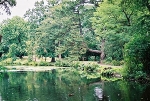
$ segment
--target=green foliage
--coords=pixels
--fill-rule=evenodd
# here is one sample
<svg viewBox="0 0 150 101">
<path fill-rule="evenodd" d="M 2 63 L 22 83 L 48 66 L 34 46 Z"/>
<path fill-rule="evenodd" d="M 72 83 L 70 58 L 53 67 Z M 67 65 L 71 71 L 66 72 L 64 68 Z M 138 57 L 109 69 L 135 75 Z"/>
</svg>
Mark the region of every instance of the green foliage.
<svg viewBox="0 0 150 101">
<path fill-rule="evenodd" d="M 136 81 L 137 80 L 140 80 L 141 78 L 141 80 L 146 78 L 147 77 L 146 73 L 145 73 L 142 71 L 136 71 L 134 76 L 135 76 Z"/>
<path fill-rule="evenodd" d="M 18 57 L 22 58 L 22 56 L 24 56 L 26 52 L 26 43 L 28 30 L 27 23 L 25 20 L 17 16 L 16 16 L 11 19 L 6 20 L 2 25 L 1 28 L 1 32 L 3 40 L 1 44 L 2 49 L 3 53 L 8 53 L 8 57 Z"/>
<path fill-rule="evenodd" d="M 77 69 L 81 71 L 83 71 L 89 73 L 96 73 L 98 70 L 100 66 L 97 64 L 92 64 L 88 63 L 90 64 L 80 64 Z"/>
<path fill-rule="evenodd" d="M 137 71 L 143 71 L 147 73 L 150 73 L 150 67 L 149 69 L 150 61 L 150 52 L 149 54 L 150 46 L 150 38 L 146 36 L 136 35 L 135 35 L 133 39 L 128 43 L 125 46 L 125 54 L 124 59 L 125 57 L 125 63 L 127 67 L 125 68 L 128 68 L 127 71 L 130 75 L 131 72 L 131 74 L 136 72 Z"/>
<path fill-rule="evenodd" d="M 100 41 L 101 38 L 105 39 L 105 49 L 106 59 L 108 59 L 108 58 L 113 60 L 117 60 L 118 61 L 123 60 L 123 54 L 124 44 L 128 42 L 130 37 L 130 34 L 127 34 L 130 27 L 129 24 L 130 23 L 127 19 L 125 15 L 124 17 L 125 14 L 122 9 L 124 9 L 119 5 L 120 3 L 120 1 L 117 1 L 113 3 L 109 2 L 109 0 L 104 0 L 104 2 L 100 3 L 100 5 L 96 10 L 96 12 L 94 12 L 94 17 L 91 18 L 92 26 L 94 30 L 94 31 Z M 134 18 L 133 14 L 130 14 L 130 10 L 125 9 L 123 10 L 129 14 L 127 15 L 130 15 L 131 18 L 130 17 L 130 21 L 133 16 Z"/>
<path fill-rule="evenodd" d="M 120 61 L 114 60 L 111 62 L 114 66 L 118 66 L 122 65 Z"/>
<path fill-rule="evenodd" d="M 28 65 L 28 63 L 29 61 L 25 59 L 17 59 L 12 63 L 15 65 Z"/>
<path fill-rule="evenodd" d="M 97 72 L 97 68 L 100 66 L 94 64 L 92 65 L 90 65 L 84 66 L 85 71 L 88 72 L 93 72 L 91 73 L 96 72 Z"/>
<path fill-rule="evenodd" d="M 146 35 L 144 36 L 149 36 L 150 30 L 150 15 L 146 13 L 147 14 L 140 14 L 142 15 L 138 17 L 136 22 L 138 23 L 134 24 L 134 25 L 131 30 L 132 30 L 132 33 L 137 34 Z"/>
<path fill-rule="evenodd" d="M 12 65 L 13 63 L 13 59 L 12 58 L 8 58 L 6 59 L 1 61 L 0 64 L 1 65 L 5 65 L 3 66 L 8 65 Z"/>
<path fill-rule="evenodd" d="M 106 70 L 102 72 L 102 76 L 107 77 L 113 77 L 114 73 L 114 71 L 112 70 Z"/>
<path fill-rule="evenodd" d="M 12 58 L 11 57 L 15 60 L 17 49 L 17 45 L 15 44 L 11 44 L 9 48 L 9 49 L 8 57 Z"/>
<path fill-rule="evenodd" d="M 0 71 L 6 71 L 7 70 L 6 67 L 5 67 L 1 65 L 0 66 Z M 2 74 L 1 72 L 0 75 Z"/>
<path fill-rule="evenodd" d="M 75 61 L 76 62 L 72 62 L 71 67 L 74 67 L 76 70 L 80 65 L 80 63 Z"/>
<path fill-rule="evenodd" d="M 42 21 L 43 21 L 45 14 L 44 13 L 47 9 L 48 8 L 44 5 L 44 1 L 43 0 L 41 1 L 36 1 L 34 5 L 35 7 L 26 11 L 26 13 L 24 15 L 25 18 L 29 20 L 28 21 L 33 25 L 30 27 L 34 28 L 38 26 L 41 22 Z M 33 28 L 32 30 L 34 30 Z"/>
<path fill-rule="evenodd" d="M 108 59 L 120 61 L 123 60 L 123 54 L 124 44 L 128 42 L 129 40 L 129 36 L 127 35 L 124 34 L 126 33 L 114 34 L 113 33 L 109 34 L 106 38 L 106 40 L 107 40 L 105 44 L 107 45 L 105 45 L 105 49 L 106 59 L 110 60 Z"/>
<path fill-rule="evenodd" d="M 36 1 L 34 5 L 34 8 L 27 10 L 25 14 L 24 13 L 24 17 L 28 20 L 29 24 L 29 30 L 28 39 L 29 37 L 27 44 L 28 45 L 27 50 L 28 56 L 32 58 L 30 58 L 31 62 L 32 60 L 33 55 L 42 56 L 49 56 L 49 52 L 46 52 L 50 50 L 50 46 L 53 44 L 50 45 L 49 38 L 48 37 L 43 35 L 43 33 L 41 34 L 35 32 L 38 32 L 37 28 L 41 25 L 41 23 L 45 18 L 46 17 L 45 12 L 48 11 L 47 5 L 45 5 L 43 0 L 41 1 Z M 47 43 L 48 45 L 49 43 L 49 45 L 48 47 Z M 48 38 L 45 38 L 46 37 Z"/>
<path fill-rule="evenodd" d="M 59 2 L 52 0 L 47 0 L 46 5 L 43 0 L 39 2 L 35 2 L 35 6 L 33 9 L 29 9 L 24 16 L 28 21 L 28 22 L 21 18 L 17 16 L 7 20 L 3 21 L 0 27 L 0 32 L 2 35 L 3 39 L 0 45 L 0 55 L 2 60 L 1 64 L 8 65 L 8 64 L 19 65 L 47 66 L 52 65 L 47 62 L 42 61 L 38 62 L 33 61 L 33 56 L 43 57 L 50 57 L 54 59 L 58 56 L 66 59 L 56 61 L 55 65 L 63 67 L 73 67 L 79 70 L 84 71 L 88 73 L 96 72 L 99 66 L 93 65 L 94 64 L 83 65 L 72 61 L 78 60 L 80 56 L 86 53 L 87 49 L 104 50 L 106 62 L 112 63 L 114 65 L 121 65 L 124 63 L 123 58 L 125 61 L 125 65 L 126 65 L 124 69 L 127 74 L 135 74 L 135 78 L 139 78 L 138 75 L 141 77 L 145 75 L 144 73 L 150 74 L 150 67 L 149 69 L 150 61 L 150 52 L 149 54 L 150 46 L 150 39 L 149 35 L 150 31 L 150 11 L 149 0 L 103 0 L 103 2 L 100 2 L 98 7 L 97 0 L 90 0 L 89 2 L 95 6 L 86 5 L 82 5 L 85 0 L 76 0 L 74 1 L 66 0 Z M 8 4 L 12 6 L 16 4 L 15 0 L 10 0 Z M 22 60 L 22 56 L 28 55 L 28 60 Z M 104 48 L 101 44 L 101 40 L 105 41 Z M 111 74 L 111 71 L 106 71 L 105 70 L 106 74 Z M 91 56 L 90 60 L 94 60 L 94 57 Z M 17 58 L 19 56 L 20 60 Z"/>
<path fill-rule="evenodd" d="M 123 79 L 122 77 L 123 71 L 121 67 L 101 67 L 100 71 L 101 70 L 102 79 L 107 80 L 112 80 L 110 79 L 114 80 Z"/>
<path fill-rule="evenodd" d="M 4 72 L 8 70 L 4 67 L 5 66 L 0 65 L 0 72 L 1 70 L 0 75 L 0 81 L 4 76 Z"/>
<path fill-rule="evenodd" d="M 62 67 L 70 67 L 71 66 L 71 62 L 66 60 L 58 60 L 57 62 L 56 60 L 55 66 Z"/>
<path fill-rule="evenodd" d="M 38 63 L 34 61 L 32 61 L 27 63 L 29 64 L 27 65 L 32 66 L 38 66 Z"/>
<path fill-rule="evenodd" d="M 65 60 L 64 60 L 58 60 L 57 62 L 56 60 L 55 66 L 64 67 L 73 67 L 78 70 L 81 71 L 83 71 L 87 73 L 96 73 L 97 72 L 99 67 L 101 67 L 97 64 L 89 64 L 91 63 L 87 64 L 83 64 L 75 61 L 76 62 L 71 61 L 73 62 Z"/>
<path fill-rule="evenodd" d="M 50 64 L 49 63 L 44 61 L 40 61 L 38 64 L 38 66 L 49 66 Z"/>
</svg>

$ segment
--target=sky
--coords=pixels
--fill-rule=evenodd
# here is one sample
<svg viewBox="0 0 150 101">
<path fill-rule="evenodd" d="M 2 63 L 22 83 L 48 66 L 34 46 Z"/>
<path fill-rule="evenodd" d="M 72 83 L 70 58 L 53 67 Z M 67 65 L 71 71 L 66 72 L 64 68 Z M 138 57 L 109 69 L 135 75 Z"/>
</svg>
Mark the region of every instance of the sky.
<svg viewBox="0 0 150 101">
<path fill-rule="evenodd" d="M 37 1 L 42 1 L 40 0 L 15 0 L 17 1 L 17 5 L 15 7 L 11 8 L 10 7 L 11 13 L 11 15 L 7 15 L 4 11 L 3 15 L 0 15 L 0 22 L 4 20 L 4 19 L 11 18 L 14 16 L 18 16 L 23 17 L 23 16 L 25 13 L 29 8 L 33 8 L 34 7 L 34 3 Z"/>
</svg>

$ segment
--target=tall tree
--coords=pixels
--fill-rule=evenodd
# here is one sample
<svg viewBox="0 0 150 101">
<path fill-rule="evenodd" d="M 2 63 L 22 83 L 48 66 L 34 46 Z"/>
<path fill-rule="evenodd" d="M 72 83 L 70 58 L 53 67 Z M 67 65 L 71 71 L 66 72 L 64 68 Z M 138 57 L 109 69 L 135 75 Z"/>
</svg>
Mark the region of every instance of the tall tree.
<svg viewBox="0 0 150 101">
<path fill-rule="evenodd" d="M 2 24 L 1 31 L 3 37 L 3 41 L 2 42 L 1 47 L 4 47 L 4 50 L 7 46 L 8 50 L 8 55 L 9 57 L 16 56 L 22 58 L 22 55 L 23 57 L 26 53 L 26 43 L 28 31 L 27 22 L 23 19 L 17 16 L 16 16 L 11 19 L 9 19 Z M 6 53 L 5 51 L 4 53 Z"/>
<path fill-rule="evenodd" d="M 124 5 L 121 6 L 122 1 L 117 1 L 111 2 L 108 0 L 104 0 L 101 4 L 100 2 L 100 7 L 98 7 L 94 13 L 94 17 L 91 18 L 93 27 L 95 30 L 95 34 L 98 34 L 96 35 L 103 38 L 101 39 L 105 39 L 105 46 L 106 58 L 110 60 L 123 60 L 123 51 L 124 45 L 127 41 L 128 42 L 130 34 L 126 34 L 129 33 L 128 31 L 135 19 L 134 20 L 135 15 L 132 8 L 131 10 Z"/>
<path fill-rule="evenodd" d="M 28 47 L 27 51 L 28 49 L 28 54 L 30 59 L 33 59 L 33 56 L 36 55 L 37 44 L 37 40 L 39 37 L 40 36 L 36 34 L 37 29 L 36 31 L 36 29 L 40 26 L 42 21 L 44 20 L 45 16 L 45 12 L 47 11 L 47 7 L 44 1 L 42 0 L 43 1 L 39 1 L 35 2 L 34 7 L 35 8 L 27 10 L 25 14 L 24 13 L 24 18 L 27 19 L 30 24 L 29 23 L 30 29 L 29 33 L 30 32 L 28 35 L 29 40 L 28 41 Z M 39 52 L 39 49 L 38 50 Z"/>
<path fill-rule="evenodd" d="M 78 19 L 78 15 L 74 13 L 74 10 L 75 6 L 74 2 L 70 1 L 66 1 L 55 3 L 51 1 L 49 2 L 50 6 L 49 11 L 47 14 L 47 18 L 43 21 L 42 26 L 40 26 L 39 31 L 41 34 L 48 33 L 44 35 L 48 35 L 50 36 L 46 38 L 50 38 L 48 41 L 52 43 L 48 45 L 50 46 L 46 48 L 48 48 L 52 51 L 50 52 L 57 55 L 52 55 L 54 56 L 59 55 L 60 58 L 61 56 L 61 54 L 68 53 L 68 56 L 73 56 L 71 55 L 75 56 L 73 57 L 80 56 L 78 55 L 83 53 L 80 51 L 84 49 L 83 44 L 83 37 L 81 36 L 79 24 Z M 43 44 L 47 44 L 48 42 L 47 43 L 43 43 Z M 52 46 L 54 45 L 55 47 Z"/>
<path fill-rule="evenodd" d="M 150 72 L 150 67 L 149 69 L 150 61 L 150 55 L 149 51 L 150 47 L 149 42 L 150 36 L 149 32 L 150 34 L 150 0 L 132 0 L 134 1 L 126 0 L 129 1 L 125 4 L 131 6 L 130 8 L 134 9 L 134 14 L 136 14 L 136 19 L 133 24 L 130 31 L 133 35 L 133 36 L 127 44 L 125 44 L 124 54 L 124 58 L 126 67 L 125 69 L 127 73 L 127 75 L 133 74 L 135 75 L 139 75 L 139 73 L 147 73 L 149 76 Z M 132 4 L 134 5 L 131 5 Z"/>
</svg>

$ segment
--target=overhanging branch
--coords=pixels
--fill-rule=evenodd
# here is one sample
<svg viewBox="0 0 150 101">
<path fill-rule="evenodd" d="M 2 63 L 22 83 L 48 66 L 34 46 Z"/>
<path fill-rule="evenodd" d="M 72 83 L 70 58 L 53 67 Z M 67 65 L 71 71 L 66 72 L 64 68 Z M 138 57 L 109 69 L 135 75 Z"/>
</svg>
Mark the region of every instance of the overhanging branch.
<svg viewBox="0 0 150 101">
<path fill-rule="evenodd" d="M 98 50 L 88 49 L 88 51 L 94 53 L 101 54 L 102 52 Z"/>
</svg>

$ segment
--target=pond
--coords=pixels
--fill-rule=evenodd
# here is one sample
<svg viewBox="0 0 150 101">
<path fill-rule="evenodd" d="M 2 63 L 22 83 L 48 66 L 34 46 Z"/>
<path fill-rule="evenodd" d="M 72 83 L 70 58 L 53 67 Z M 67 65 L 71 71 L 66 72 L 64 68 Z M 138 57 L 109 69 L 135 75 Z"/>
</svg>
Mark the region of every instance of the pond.
<svg viewBox="0 0 150 101">
<path fill-rule="evenodd" d="M 150 85 L 148 84 L 141 84 L 134 82 L 129 82 L 122 80 L 107 82 L 109 81 L 102 82 L 100 78 L 98 79 L 92 80 L 88 79 L 85 77 L 78 74 L 78 72 L 74 71 L 70 71 L 66 69 L 61 69 L 57 70 L 53 70 L 44 72 L 12 72 L 4 73 L 1 80 L 0 81 L 0 101 L 150 101 L 150 95 L 149 97 L 150 91 Z"/>
</svg>

